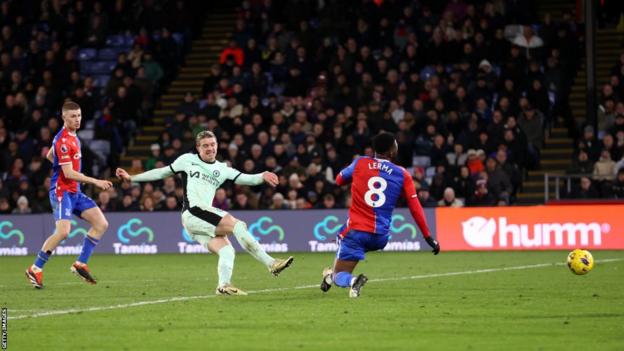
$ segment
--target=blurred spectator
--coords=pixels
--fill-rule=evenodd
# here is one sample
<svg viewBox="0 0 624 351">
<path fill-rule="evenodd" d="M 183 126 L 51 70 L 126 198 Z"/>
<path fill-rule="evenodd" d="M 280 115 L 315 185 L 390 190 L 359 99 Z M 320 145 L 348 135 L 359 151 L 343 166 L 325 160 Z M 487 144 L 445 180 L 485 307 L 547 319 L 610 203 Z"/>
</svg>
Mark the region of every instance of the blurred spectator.
<svg viewBox="0 0 624 351">
<path fill-rule="evenodd" d="M 518 46 L 524 49 L 524 54 L 528 60 L 529 59 L 539 55 L 537 49 L 541 48 L 544 44 L 541 38 L 535 34 L 533 30 L 530 26 L 527 25 L 523 27 L 522 33 L 519 33 L 513 40 L 513 44 Z"/>
<path fill-rule="evenodd" d="M 120 210 L 123 211 L 127 212 L 132 211 L 140 211 L 140 207 L 138 201 L 133 199 L 134 198 L 130 195 L 124 195 L 122 199 Z"/>
<path fill-rule="evenodd" d="M 466 165 L 469 170 L 471 175 L 475 175 L 484 170 L 485 168 L 483 162 L 480 157 L 481 154 L 485 155 L 484 150 L 479 150 L 469 149 L 467 153 L 467 158 Z"/>
<path fill-rule="evenodd" d="M 518 125 L 526 136 L 528 142 L 529 152 L 533 160 L 533 166 L 538 163 L 540 151 L 542 148 L 544 140 L 544 132 L 543 128 L 544 120 L 543 115 L 532 107 L 528 107 L 521 115 L 518 121 Z"/>
<path fill-rule="evenodd" d="M 244 63 L 244 53 L 242 49 L 238 46 L 237 41 L 231 40 L 226 48 L 221 52 L 219 60 L 220 64 L 223 65 L 228 63 L 228 61 L 233 62 L 237 65 L 241 67 Z"/>
<path fill-rule="evenodd" d="M 333 194 L 329 193 L 323 196 L 323 200 L 319 208 L 326 209 L 335 209 L 336 207 L 336 202 Z"/>
<path fill-rule="evenodd" d="M 498 167 L 505 173 L 507 177 L 510 181 L 513 189 L 510 195 L 514 197 L 517 191 L 520 186 L 522 180 L 522 176 L 518 168 L 515 164 L 508 162 L 507 153 L 505 150 L 498 150 L 496 154 L 496 160 L 498 163 Z"/>
<path fill-rule="evenodd" d="M 234 202 L 232 206 L 232 210 L 249 210 L 253 209 L 252 205 L 249 202 L 249 198 L 247 194 L 243 192 L 241 192 L 237 194 L 236 193 Z"/>
<path fill-rule="evenodd" d="M 102 191 L 98 194 L 98 198 L 97 203 L 102 212 L 109 212 L 116 211 L 117 207 L 115 203 L 111 201 L 110 194 L 108 191 Z"/>
<path fill-rule="evenodd" d="M 214 197 L 212 206 L 220 209 L 226 211 L 230 209 L 230 204 L 226 192 L 224 188 L 219 188 L 215 193 L 215 197 Z"/>
<path fill-rule="evenodd" d="M 147 196 L 145 197 L 144 197 L 141 203 L 140 210 L 143 211 L 151 212 L 155 210 L 155 206 L 154 201 L 151 197 Z"/>
<path fill-rule="evenodd" d="M 151 52 L 145 52 L 143 59 L 142 65 L 145 69 L 145 77 L 154 83 L 160 82 L 164 75 L 163 70 L 159 62 L 154 60 Z"/>
<path fill-rule="evenodd" d="M 154 169 L 157 162 L 159 161 L 160 157 L 160 151 L 161 149 L 159 144 L 155 143 L 150 145 L 150 150 L 151 154 L 147 159 L 145 163 L 144 169 L 147 171 L 148 170 Z"/>
<path fill-rule="evenodd" d="M 430 195 L 429 189 L 427 186 L 423 186 L 417 190 L 417 194 L 419 199 L 422 206 L 426 208 L 431 207 L 436 207 L 437 203 L 435 199 L 433 199 Z"/>
<path fill-rule="evenodd" d="M 176 111 L 176 121 L 181 121 L 177 117 L 179 115 L 191 116 L 196 115 L 199 111 L 199 105 L 195 99 L 195 97 L 192 92 L 187 92 L 184 96 L 184 101 L 177 107 Z"/>
<path fill-rule="evenodd" d="M 166 197 L 165 204 L 163 210 L 166 211 L 176 211 L 176 212 L 181 210 L 181 207 L 176 197 L 172 195 Z"/>
<path fill-rule="evenodd" d="M 280 193 L 275 193 L 272 198 L 272 203 L 270 207 L 270 209 L 289 209 L 288 205 L 284 202 L 284 196 Z"/>
<path fill-rule="evenodd" d="M 102 17 L 99 15 L 95 15 L 92 19 L 90 26 L 85 35 L 86 39 L 84 44 L 87 46 L 99 48 L 104 44 L 106 32 L 105 24 L 102 23 Z"/>
<path fill-rule="evenodd" d="M 438 202 L 438 207 L 462 207 L 464 206 L 463 202 L 455 197 L 455 192 L 453 188 L 447 187 L 444 191 L 443 198 L 439 201 Z"/>
<path fill-rule="evenodd" d="M 0 214 L 11 214 L 12 212 L 9 202 L 8 198 L 4 197 L 0 198 Z"/>
<path fill-rule="evenodd" d="M 612 185 L 610 193 L 613 198 L 622 199 L 624 199 L 624 169 L 620 169 L 617 174 L 615 180 Z"/>
<path fill-rule="evenodd" d="M 613 180 L 615 172 L 615 163 L 611 158 L 610 154 L 608 150 L 602 150 L 600 158 L 594 165 L 593 172 L 593 176 L 594 180 L 602 181 L 603 180 Z"/>
<path fill-rule="evenodd" d="M 488 158 L 486 162 L 486 170 L 488 177 L 488 186 L 491 190 L 492 194 L 497 200 L 502 198 L 509 202 L 509 199 L 513 191 L 511 181 L 507 174 L 500 168 L 498 162 L 493 158 Z"/>
<path fill-rule="evenodd" d="M 576 186 L 572 191 L 571 197 L 577 199 L 596 199 L 600 197 L 598 192 L 590 178 L 586 177 L 582 177 L 580 181 L 580 186 Z"/>
<path fill-rule="evenodd" d="M 492 206 L 496 204 L 496 198 L 489 192 L 487 182 L 488 184 L 488 179 L 479 179 L 476 183 L 476 188 L 472 193 L 468 195 L 466 205 L 474 207 L 483 206 Z"/>
<path fill-rule="evenodd" d="M 588 125 L 584 128 L 582 137 L 579 143 L 579 149 L 584 150 L 587 152 L 589 158 L 592 162 L 596 162 L 599 158 L 601 149 L 600 150 L 600 145 L 595 136 L 595 132 L 593 127 Z"/>
<path fill-rule="evenodd" d="M 462 166 L 465 165 L 468 158 L 468 155 L 464 152 L 462 143 L 455 143 L 453 152 L 446 153 L 447 162 L 450 166 L 458 169 Z"/>
<path fill-rule="evenodd" d="M 10 213 L 14 214 L 28 214 L 32 213 L 32 211 L 29 205 L 29 202 L 26 196 L 21 195 L 18 199 L 16 203 L 17 203 L 17 207 Z M 0 209 L 1 211 L 1 207 L 0 205 Z"/>
<path fill-rule="evenodd" d="M 610 134 L 605 134 L 603 138 L 602 139 L 602 146 L 603 150 L 605 150 L 609 152 L 611 159 L 615 161 L 621 159 L 623 155 L 624 149 L 622 145 L 619 146 L 615 144 L 615 142 L 614 137 Z"/>
<path fill-rule="evenodd" d="M 589 159 L 587 152 L 584 150 L 580 150 L 577 154 L 577 156 L 573 159 L 570 167 L 567 171 L 567 173 L 572 174 L 591 174 L 594 170 L 594 164 Z"/>
</svg>

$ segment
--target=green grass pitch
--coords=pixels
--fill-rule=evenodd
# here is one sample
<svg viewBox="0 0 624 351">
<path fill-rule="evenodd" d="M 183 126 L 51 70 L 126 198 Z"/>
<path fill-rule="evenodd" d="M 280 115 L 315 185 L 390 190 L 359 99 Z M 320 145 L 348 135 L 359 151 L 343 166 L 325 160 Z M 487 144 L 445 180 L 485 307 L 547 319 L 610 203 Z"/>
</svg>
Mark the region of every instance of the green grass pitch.
<svg viewBox="0 0 624 351">
<path fill-rule="evenodd" d="M 34 257 L 0 257 L 0 307 L 8 308 L 8 350 L 140 350 L 417 350 L 566 350 L 579 348 L 597 350 L 624 350 L 624 251 L 593 251 L 596 267 L 587 276 L 575 276 L 563 265 L 567 252 L 444 252 L 437 257 L 427 253 L 371 253 L 355 272 L 365 272 L 370 279 L 359 299 L 349 299 L 347 290 L 334 287 L 325 295 L 318 288 L 322 267 L 332 264 L 333 254 L 295 254 L 295 263 L 278 278 L 273 277 L 246 253 L 237 255 L 233 284 L 252 293 L 245 297 L 214 297 L 217 258 L 213 255 L 110 256 L 95 254 L 89 265 L 100 282 L 95 287 L 82 283 L 68 271 L 74 257 L 53 257 L 46 266 L 43 291 L 33 290 L 22 273 Z"/>
</svg>

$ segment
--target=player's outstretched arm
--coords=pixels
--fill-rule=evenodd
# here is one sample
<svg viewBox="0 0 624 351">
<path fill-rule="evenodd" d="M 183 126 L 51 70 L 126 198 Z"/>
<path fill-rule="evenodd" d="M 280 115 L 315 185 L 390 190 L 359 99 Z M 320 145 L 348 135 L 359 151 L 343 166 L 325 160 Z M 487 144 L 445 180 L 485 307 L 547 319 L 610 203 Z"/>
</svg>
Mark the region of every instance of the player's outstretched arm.
<svg viewBox="0 0 624 351">
<path fill-rule="evenodd" d="M 272 186 L 272 187 L 276 187 L 279 183 L 279 179 L 277 175 L 275 173 L 266 171 L 262 173 L 262 174 L 264 182 Z"/>
<path fill-rule="evenodd" d="M 264 182 L 274 187 L 279 183 L 278 177 L 275 173 L 266 171 L 261 173 L 255 174 L 249 174 L 241 173 L 236 176 L 234 180 L 234 184 L 245 185 L 259 185 Z"/>
<path fill-rule="evenodd" d="M 121 168 L 117 168 L 115 173 L 117 174 L 115 175 L 123 181 L 131 181 L 131 176 L 125 170 Z"/>
<path fill-rule="evenodd" d="M 125 170 L 121 168 L 117 168 L 116 172 L 116 176 L 125 181 L 142 182 L 146 182 L 159 180 L 170 176 L 174 174 L 170 166 L 160 168 L 156 168 L 136 175 L 129 175 Z"/>
<path fill-rule="evenodd" d="M 426 217 L 423 209 L 419 201 L 415 190 L 415 186 L 411 177 L 408 172 L 404 170 L 404 177 L 403 194 L 407 201 L 408 207 L 412 216 L 419 227 L 426 241 L 432 248 L 432 252 L 436 255 L 440 252 L 440 246 L 438 241 L 432 237 L 426 221 Z"/>
<path fill-rule="evenodd" d="M 78 181 L 78 182 L 92 184 L 103 190 L 105 190 L 113 186 L 111 181 L 105 180 L 101 180 L 87 176 L 79 172 L 74 170 L 71 163 L 67 163 L 61 165 L 64 176 L 68 179 Z"/>
</svg>

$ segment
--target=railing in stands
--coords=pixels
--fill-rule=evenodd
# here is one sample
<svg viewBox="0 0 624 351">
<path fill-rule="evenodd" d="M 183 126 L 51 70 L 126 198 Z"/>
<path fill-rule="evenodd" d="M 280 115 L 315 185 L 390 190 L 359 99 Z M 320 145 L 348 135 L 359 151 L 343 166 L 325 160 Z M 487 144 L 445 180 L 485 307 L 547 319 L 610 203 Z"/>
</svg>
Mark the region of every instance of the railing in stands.
<svg viewBox="0 0 624 351">
<path fill-rule="evenodd" d="M 561 185 L 562 179 L 567 183 L 565 188 L 567 193 L 570 194 L 572 189 L 572 179 L 579 179 L 583 177 L 591 177 L 591 174 L 554 174 L 544 173 L 544 204 L 548 203 L 550 196 L 550 187 L 549 180 L 554 177 L 555 183 L 555 193 L 554 200 L 561 200 Z"/>
</svg>

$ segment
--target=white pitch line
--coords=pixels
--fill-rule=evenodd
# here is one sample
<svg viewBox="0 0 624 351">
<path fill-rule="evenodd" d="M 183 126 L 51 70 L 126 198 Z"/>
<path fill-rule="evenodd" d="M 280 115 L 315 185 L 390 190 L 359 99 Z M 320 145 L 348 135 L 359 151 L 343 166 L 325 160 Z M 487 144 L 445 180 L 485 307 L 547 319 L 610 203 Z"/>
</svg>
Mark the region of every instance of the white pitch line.
<svg viewBox="0 0 624 351">
<path fill-rule="evenodd" d="M 370 282 L 376 282 L 393 281 L 422 279 L 438 277 L 443 277 L 460 275 L 471 274 L 475 274 L 505 271 L 528 269 L 545 267 L 552 266 L 563 266 L 567 263 L 557 262 L 555 263 L 547 263 L 530 265 L 506 267 L 498 268 L 482 269 L 465 272 L 458 272 L 438 273 L 426 275 L 410 276 L 386 278 L 374 279 L 368 281 Z M 595 263 L 604 263 L 609 262 L 620 261 L 624 260 L 624 258 L 615 258 L 613 259 L 608 259 L 596 260 Z"/>
<path fill-rule="evenodd" d="M 196 296 L 185 296 L 168 298 L 130 303 L 105 306 L 46 311 L 27 315 L 20 315 L 13 317 L 9 316 L 9 320 L 16 320 L 30 318 L 36 318 L 50 316 L 71 314 L 72 313 L 93 312 L 107 310 L 123 309 L 141 306 L 192 300 L 214 298 L 218 296 L 214 295 L 198 295 Z M 409 280 L 465 275 L 488 273 L 505 271 L 531 269 L 547 267 L 564 265 L 564 263 L 559 262 L 555 263 L 547 263 L 506 267 L 453 272 L 388 278 L 372 279 L 368 282 L 379 282 Z M 250 291 L 247 293 L 254 294 L 314 288 L 318 288 L 318 284 L 307 285 L 292 287 L 265 289 Z M 596 263 L 603 263 L 620 261 L 624 260 L 623 258 L 608 259 L 596 260 Z"/>
</svg>

